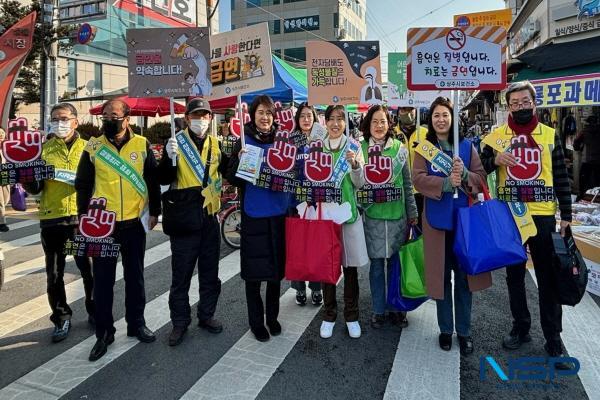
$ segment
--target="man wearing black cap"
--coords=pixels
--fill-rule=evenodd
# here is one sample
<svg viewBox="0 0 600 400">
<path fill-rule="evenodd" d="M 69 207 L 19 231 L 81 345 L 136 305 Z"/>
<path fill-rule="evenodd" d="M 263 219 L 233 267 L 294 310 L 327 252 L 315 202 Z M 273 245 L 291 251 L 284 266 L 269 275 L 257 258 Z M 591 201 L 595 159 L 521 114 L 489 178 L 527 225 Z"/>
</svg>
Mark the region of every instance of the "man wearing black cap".
<svg viewBox="0 0 600 400">
<path fill-rule="evenodd" d="M 200 98 L 190 101 L 186 108 L 185 118 L 188 128 L 177 133 L 175 138 L 170 138 L 165 147 L 159 167 L 159 180 L 162 185 L 170 185 L 170 190 L 163 195 L 165 210 L 163 214 L 163 230 L 170 236 L 172 255 L 172 284 L 170 289 L 169 306 L 173 328 L 169 338 L 169 345 L 175 346 L 181 343 L 191 321 L 191 310 L 188 294 L 194 270 L 198 264 L 198 272 L 200 299 L 197 312 L 200 327 L 212 333 L 220 333 L 223 329 L 221 323 L 213 318 L 221 288 L 221 282 L 218 277 L 218 268 L 220 249 L 219 225 L 215 216 L 220 207 L 221 175 L 228 163 L 221 151 L 217 137 L 211 134 L 212 111 L 208 102 Z M 176 166 L 172 165 L 175 158 Z"/>
</svg>

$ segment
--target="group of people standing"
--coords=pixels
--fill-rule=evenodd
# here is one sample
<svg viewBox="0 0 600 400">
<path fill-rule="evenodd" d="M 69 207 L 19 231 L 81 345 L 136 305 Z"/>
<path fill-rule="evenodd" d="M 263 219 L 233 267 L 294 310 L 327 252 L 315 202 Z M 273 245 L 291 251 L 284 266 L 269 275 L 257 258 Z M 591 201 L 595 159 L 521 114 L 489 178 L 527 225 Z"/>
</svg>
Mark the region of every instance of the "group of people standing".
<svg viewBox="0 0 600 400">
<path fill-rule="evenodd" d="M 65 257 L 61 247 L 76 234 L 78 217 L 87 213 L 90 198 L 106 198 L 106 209 L 116 213 L 115 241 L 121 245 L 125 285 L 127 334 L 149 343 L 156 339 L 144 321 L 144 259 L 147 229 L 152 229 L 168 201 L 186 205 L 187 219 L 170 231 L 172 274 L 169 302 L 172 328 L 168 341 L 172 347 L 181 343 L 192 320 L 188 294 L 194 270 L 198 267 L 200 299 L 197 310 L 199 327 L 218 335 L 224 327 L 214 316 L 222 285 L 218 277 L 220 239 L 216 216 L 223 177 L 239 188 L 242 218 L 240 264 L 245 290 L 250 330 L 260 342 L 283 332 L 278 318 L 281 281 L 285 275 L 285 218 L 294 213 L 297 204 L 291 193 L 262 188 L 236 176 L 240 158 L 246 150 L 238 140 L 230 157 L 222 152 L 219 140 L 209 131 L 213 114 L 207 101 L 197 98 L 188 103 L 185 115 L 187 127 L 166 143 L 161 161 L 157 163 L 146 139 L 129 129 L 129 106 L 120 100 L 108 100 L 102 108 L 102 136 L 85 141 L 77 133 L 77 111 L 68 103 L 57 104 L 51 111 L 54 138 L 44 143 L 43 160 L 74 175 L 72 181 L 50 180 L 27 186 L 28 191 L 41 194 L 40 215 L 48 281 L 48 298 L 52 309 L 53 341 L 65 340 L 70 328 L 71 311 L 66 300 L 63 280 Z M 322 139 L 324 152 L 347 163 L 348 171 L 341 183 L 342 201 L 350 204 L 351 216 L 343 225 L 343 312 L 349 337 L 360 338 L 358 268 L 368 268 L 372 303 L 371 328 L 380 329 L 387 321 L 405 328 L 409 324 L 406 313 L 396 311 L 387 304 L 386 290 L 390 277 L 390 259 L 406 241 L 410 226 L 421 225 L 424 237 L 425 278 L 428 295 L 436 301 L 440 348 L 450 351 L 456 331 L 461 354 L 468 355 L 474 350 L 471 328 L 472 293 L 491 286 L 490 273 L 470 277 L 459 267 L 452 248 L 456 227 L 456 209 L 468 206 L 469 199 L 482 191 L 487 173 L 498 170 L 499 186 L 506 177 L 506 170 L 520 162 L 512 152 L 499 153 L 486 146 L 480 155 L 469 140 L 459 138 L 458 153 L 453 155 L 453 103 L 441 96 L 430 105 L 428 126 L 416 130 L 414 109 L 399 109 L 399 126 L 393 127 L 390 111 L 384 106 L 371 106 L 360 125 L 364 140 L 355 151 L 348 150 L 344 107 L 330 105 L 325 112 L 326 136 Z M 506 93 L 509 115 L 509 123 L 498 128 L 507 138 L 522 135 L 530 146 L 542 146 L 541 170 L 558 199 L 563 232 L 571 220 L 571 198 L 562 147 L 553 130 L 536 121 L 535 89 L 527 82 L 511 84 Z M 561 307 L 554 296 L 549 267 L 556 201 L 529 203 L 538 234 L 528 240 L 539 286 L 541 319 L 547 351 L 552 357 L 561 355 Z M 115 328 L 112 313 L 116 258 L 74 258 L 84 280 L 89 321 L 95 325 L 97 341 L 88 357 L 92 362 L 103 356 L 114 339 Z M 373 145 L 379 145 L 382 155 L 401 160 L 401 173 L 394 175 L 394 186 L 402 189 L 402 196 L 395 201 L 364 206 L 357 204 L 356 193 L 365 183 L 365 162 Z M 513 328 L 503 340 L 504 348 L 515 349 L 530 341 L 531 320 L 524 286 L 525 264 L 506 268 Z M 250 121 L 244 126 L 245 142 L 268 152 L 276 139 L 275 104 L 269 96 L 257 96 L 249 107 Z M 331 338 L 338 314 L 336 285 L 309 282 L 311 304 L 323 306 L 320 337 Z M 453 157 L 452 171 L 446 176 L 415 149 L 424 140 Z M 302 103 L 296 111 L 296 129 L 310 141 L 317 114 L 312 106 Z M 102 158 L 98 150 L 107 149 L 144 182 L 138 186 Z M 297 304 L 304 306 L 308 300 L 306 282 L 293 282 Z M 160 184 L 170 186 L 161 206 Z M 265 302 L 261 297 L 261 282 L 266 282 Z"/>
</svg>

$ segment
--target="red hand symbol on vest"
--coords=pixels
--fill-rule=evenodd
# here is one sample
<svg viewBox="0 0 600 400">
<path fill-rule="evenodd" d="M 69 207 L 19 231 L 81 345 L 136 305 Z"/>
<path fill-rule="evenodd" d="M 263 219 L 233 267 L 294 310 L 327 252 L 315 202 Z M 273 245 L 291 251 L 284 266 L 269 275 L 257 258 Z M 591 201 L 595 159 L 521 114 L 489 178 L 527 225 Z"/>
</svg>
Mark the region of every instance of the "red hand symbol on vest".
<svg viewBox="0 0 600 400">
<path fill-rule="evenodd" d="M 392 177 L 393 170 L 392 167 L 392 159 L 389 157 L 381 155 L 381 145 L 374 145 L 368 149 L 368 162 L 365 166 L 365 178 L 368 183 L 375 185 L 381 185 L 389 182 Z"/>
<path fill-rule="evenodd" d="M 42 150 L 42 137 L 39 131 L 28 131 L 27 121 L 24 117 L 9 121 L 8 129 L 8 133 L 6 138 L 2 144 L 2 151 L 8 161 L 15 163 L 28 162 L 36 160 L 40 157 Z"/>
<path fill-rule="evenodd" d="M 323 151 L 323 142 L 319 140 L 310 143 L 309 154 L 304 165 L 304 172 L 306 177 L 313 182 L 324 182 L 329 180 L 333 173 L 333 159 L 332 155 Z"/>
<path fill-rule="evenodd" d="M 106 198 L 92 198 L 90 201 L 87 214 L 80 217 L 79 230 L 82 235 L 91 238 L 104 238 L 110 236 L 114 230 L 116 218 L 116 213 L 111 211 L 106 210 Z"/>
<path fill-rule="evenodd" d="M 536 179 L 540 176 L 542 168 L 542 150 L 539 146 L 533 147 L 529 147 L 526 135 L 519 135 L 511 138 L 511 151 L 516 159 L 517 165 L 511 167 L 507 167 L 507 173 L 512 179 L 519 180 L 529 180 Z"/>
<path fill-rule="evenodd" d="M 289 136 L 288 132 L 278 132 L 275 137 L 274 142 L 274 146 L 268 149 L 267 156 L 267 164 L 272 169 L 286 172 L 290 170 L 294 167 L 296 158 L 297 147 L 290 143 L 289 142 Z"/>
</svg>

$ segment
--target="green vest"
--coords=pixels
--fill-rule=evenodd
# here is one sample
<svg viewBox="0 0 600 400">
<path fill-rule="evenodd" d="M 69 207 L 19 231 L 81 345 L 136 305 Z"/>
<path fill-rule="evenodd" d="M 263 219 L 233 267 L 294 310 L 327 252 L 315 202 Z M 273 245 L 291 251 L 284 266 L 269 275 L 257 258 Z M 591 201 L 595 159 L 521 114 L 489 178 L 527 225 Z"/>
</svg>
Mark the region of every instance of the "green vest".
<svg viewBox="0 0 600 400">
<path fill-rule="evenodd" d="M 42 220 L 73 216 L 77 216 L 77 211 L 76 192 L 74 186 L 55 180 L 46 180 L 41 195 L 39 211 L 39 218 Z M 79 137 L 73 142 L 69 150 L 63 140 L 58 138 L 54 138 L 48 141 L 43 145 L 42 154 L 42 159 L 46 161 L 47 165 L 52 165 L 58 170 L 64 170 L 76 172 L 83 151 L 86 145 L 87 141 Z"/>
<path fill-rule="evenodd" d="M 352 218 L 344 223 L 346 224 L 350 224 L 355 222 L 358 217 L 358 213 L 356 201 L 356 194 L 355 189 L 350 176 L 351 170 L 344 176 L 341 187 L 342 193 L 342 203 L 347 202 L 350 204 L 352 213 Z M 344 147 L 342 146 L 340 150 L 334 151 L 329 150 L 325 148 L 323 151 L 329 153 L 333 155 L 333 164 L 334 166 L 339 158 L 345 156 L 345 154 L 343 151 Z"/>
<path fill-rule="evenodd" d="M 405 215 L 405 206 L 404 195 L 401 199 L 391 202 L 371 204 L 367 206 L 365 212 L 366 216 L 372 219 L 389 220 L 395 220 L 402 219 Z M 393 145 L 383 150 L 382 155 L 392 158 L 393 161 L 402 147 L 402 143 L 398 139 L 393 139 Z M 393 185 L 397 188 L 403 188 L 403 178 L 402 169 L 401 167 L 399 173 L 396 173 L 396 178 Z M 361 145 L 364 159 L 368 161 L 368 149 L 369 145 L 367 141 L 363 141 Z"/>
</svg>

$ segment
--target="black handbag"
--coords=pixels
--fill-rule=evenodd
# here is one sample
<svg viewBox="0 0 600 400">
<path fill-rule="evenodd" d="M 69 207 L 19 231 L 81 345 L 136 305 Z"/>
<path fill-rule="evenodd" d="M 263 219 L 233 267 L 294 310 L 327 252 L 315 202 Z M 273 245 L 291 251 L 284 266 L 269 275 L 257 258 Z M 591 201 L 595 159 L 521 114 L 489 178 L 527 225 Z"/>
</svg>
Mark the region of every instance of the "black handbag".
<svg viewBox="0 0 600 400">
<path fill-rule="evenodd" d="M 553 266 L 557 296 L 559 304 L 574 306 L 580 302 L 585 293 L 588 280 L 588 269 L 582 256 L 575 243 L 570 227 L 568 227 L 564 238 L 557 232 L 552 232 L 552 237 L 554 250 L 553 259 Z"/>
<path fill-rule="evenodd" d="M 189 234 L 201 230 L 204 214 L 204 199 L 201 192 L 207 185 L 208 181 L 212 147 L 209 147 L 207 160 L 202 187 L 194 187 L 182 189 L 170 189 L 162 194 L 162 211 L 163 219 L 162 221 L 163 231 L 166 235 L 173 236 Z M 206 138 L 204 144 L 208 139 Z"/>
</svg>

